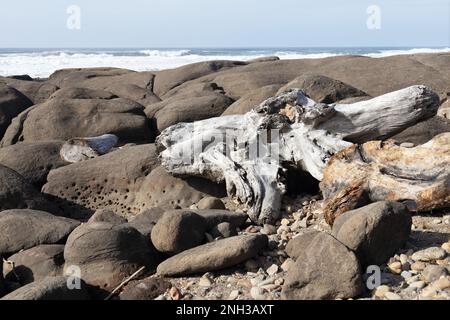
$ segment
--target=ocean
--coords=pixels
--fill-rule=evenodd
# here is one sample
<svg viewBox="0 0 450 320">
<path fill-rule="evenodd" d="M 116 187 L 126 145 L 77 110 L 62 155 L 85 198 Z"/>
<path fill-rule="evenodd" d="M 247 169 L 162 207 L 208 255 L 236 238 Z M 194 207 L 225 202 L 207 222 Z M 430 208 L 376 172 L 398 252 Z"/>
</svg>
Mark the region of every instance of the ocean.
<svg viewBox="0 0 450 320">
<path fill-rule="evenodd" d="M 244 61 L 266 56 L 277 56 L 283 59 L 307 59 L 320 58 L 343 55 L 361 55 L 376 58 L 394 55 L 420 53 L 450 52 L 450 48 L 388 48 L 358 48 L 353 48 L 166 48 L 150 49 L 146 48 L 86 49 L 0 49 L 0 76 L 22 75 L 27 74 L 33 77 L 45 78 L 58 69 L 69 68 L 106 67 L 117 67 L 140 71 L 152 71 L 173 68 L 192 63 L 211 60 L 239 60 Z"/>
</svg>

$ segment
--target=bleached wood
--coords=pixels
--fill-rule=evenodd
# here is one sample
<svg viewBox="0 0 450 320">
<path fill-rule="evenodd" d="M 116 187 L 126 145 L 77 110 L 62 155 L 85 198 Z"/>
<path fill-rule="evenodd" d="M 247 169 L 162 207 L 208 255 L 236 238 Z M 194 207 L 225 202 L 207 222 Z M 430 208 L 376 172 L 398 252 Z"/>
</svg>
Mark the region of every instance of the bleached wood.
<svg viewBox="0 0 450 320">
<path fill-rule="evenodd" d="M 162 165 L 171 173 L 177 175 L 193 175 L 205 177 L 217 182 L 225 181 L 228 194 L 235 196 L 249 207 L 248 213 L 251 219 L 260 224 L 275 221 L 279 216 L 280 201 L 285 189 L 284 176 L 286 163 L 306 171 L 319 180 L 323 178 L 323 171 L 330 158 L 336 153 L 356 143 L 376 139 L 383 139 L 391 136 L 406 128 L 435 114 L 439 105 L 439 97 L 430 89 L 424 86 L 414 86 L 366 101 L 352 104 L 327 105 L 314 102 L 297 88 L 265 101 L 247 114 L 226 116 L 189 123 L 179 123 L 163 131 L 157 140 Z M 261 152 L 256 156 L 248 157 L 256 148 Z M 265 135 L 271 138 L 266 141 L 260 138 Z"/>
<path fill-rule="evenodd" d="M 60 154 L 61 158 L 66 161 L 72 163 L 79 162 L 94 158 L 107 153 L 116 145 L 118 141 L 118 137 L 112 134 L 106 134 L 98 137 L 74 138 L 69 140 L 61 146 Z"/>
</svg>

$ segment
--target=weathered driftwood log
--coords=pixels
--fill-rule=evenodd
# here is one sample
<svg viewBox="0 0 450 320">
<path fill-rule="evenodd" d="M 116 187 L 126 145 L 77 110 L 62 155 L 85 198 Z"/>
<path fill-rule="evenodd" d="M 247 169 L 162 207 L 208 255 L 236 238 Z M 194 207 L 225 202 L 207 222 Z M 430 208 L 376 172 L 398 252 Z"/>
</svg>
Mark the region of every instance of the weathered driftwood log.
<svg viewBox="0 0 450 320">
<path fill-rule="evenodd" d="M 233 115 L 199 121 L 192 123 L 180 123 L 164 130 L 157 140 L 162 165 L 174 175 L 193 175 L 206 177 L 216 181 L 225 181 L 228 194 L 234 195 L 249 207 L 248 214 L 253 221 L 260 223 L 273 222 L 279 217 L 281 198 L 285 191 L 284 168 L 288 163 L 308 172 L 318 180 L 322 179 L 323 171 L 331 156 L 355 143 L 387 138 L 412 125 L 436 114 L 440 98 L 430 89 L 423 86 L 414 86 L 369 100 L 347 105 L 329 105 L 317 103 L 310 99 L 298 88 L 267 100 L 245 115 Z"/>
<path fill-rule="evenodd" d="M 450 133 L 443 133 L 425 144 L 412 148 L 406 148 L 395 145 L 393 140 L 384 141 L 373 141 L 360 145 L 354 145 L 336 154 L 329 162 L 320 185 L 324 197 L 325 205 L 324 211 L 327 222 L 332 225 L 335 219 L 343 213 L 369 202 L 388 200 L 404 202 L 411 211 L 426 211 L 450 206 Z"/>
<path fill-rule="evenodd" d="M 112 134 L 106 134 L 98 137 L 74 138 L 69 140 L 61 146 L 60 154 L 61 158 L 66 161 L 72 163 L 79 162 L 94 158 L 107 153 L 116 145 L 118 141 L 118 137 Z"/>
</svg>

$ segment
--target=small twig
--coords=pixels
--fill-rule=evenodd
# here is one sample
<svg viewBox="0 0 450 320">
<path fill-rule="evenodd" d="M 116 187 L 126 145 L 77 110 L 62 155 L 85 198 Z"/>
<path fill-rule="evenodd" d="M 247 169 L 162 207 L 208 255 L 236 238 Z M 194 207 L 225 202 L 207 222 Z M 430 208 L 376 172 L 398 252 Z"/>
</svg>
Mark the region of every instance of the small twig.
<svg viewBox="0 0 450 320">
<path fill-rule="evenodd" d="M 145 266 L 143 266 L 130 276 L 118 285 L 104 300 L 108 300 L 115 295 L 115 293 L 119 290 L 130 281 L 134 278 L 145 269 Z"/>
</svg>

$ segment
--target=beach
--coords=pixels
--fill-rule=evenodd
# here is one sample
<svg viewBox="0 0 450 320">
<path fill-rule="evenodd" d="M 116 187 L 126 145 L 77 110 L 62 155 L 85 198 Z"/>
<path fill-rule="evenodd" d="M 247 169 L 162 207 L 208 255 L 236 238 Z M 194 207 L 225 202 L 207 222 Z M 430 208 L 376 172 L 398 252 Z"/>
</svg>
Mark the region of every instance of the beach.
<svg viewBox="0 0 450 320">
<path fill-rule="evenodd" d="M 442 48 L 182 49 L 0 50 L 0 229 L 0 252 L 5 260 L 0 285 L 2 299 L 59 299 L 188 300 L 203 299 L 250 300 L 356 299 L 373 300 L 450 300 L 450 49 Z M 279 144 L 277 165 L 265 159 L 241 160 L 251 139 L 274 129 L 281 138 L 271 135 L 265 146 Z M 190 145 L 206 147 L 183 162 L 176 157 Z M 232 131 L 233 143 L 205 139 L 228 130 Z M 79 290 L 67 290 L 67 276 L 80 274 L 72 279 Z"/>
</svg>

